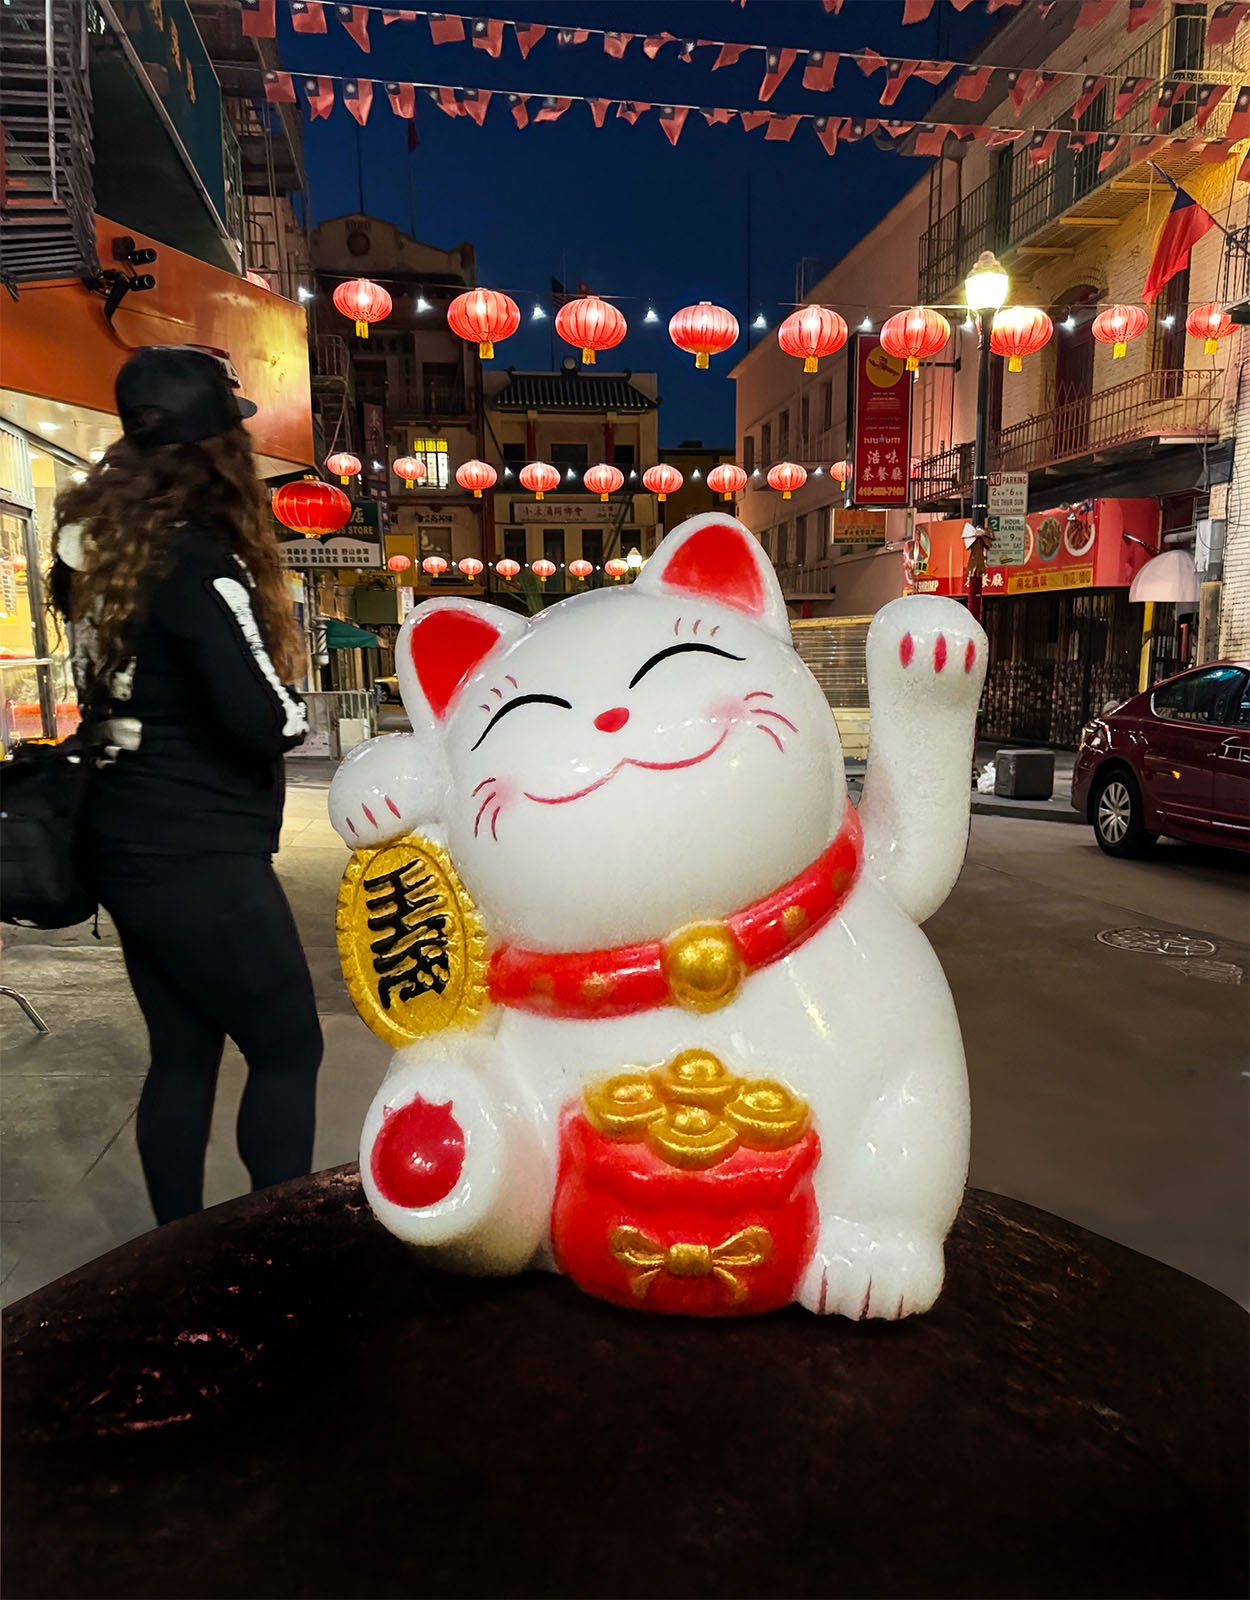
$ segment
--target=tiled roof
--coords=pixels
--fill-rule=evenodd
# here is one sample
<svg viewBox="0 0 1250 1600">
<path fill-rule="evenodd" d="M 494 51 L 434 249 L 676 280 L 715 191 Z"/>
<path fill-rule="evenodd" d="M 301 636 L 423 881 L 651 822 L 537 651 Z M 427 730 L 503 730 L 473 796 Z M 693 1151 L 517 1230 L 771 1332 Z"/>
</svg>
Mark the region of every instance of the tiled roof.
<svg viewBox="0 0 1250 1600">
<path fill-rule="evenodd" d="M 492 405 L 502 410 L 637 411 L 656 408 L 657 402 L 638 389 L 624 375 L 600 376 L 581 373 L 515 374 L 491 401 Z"/>
</svg>

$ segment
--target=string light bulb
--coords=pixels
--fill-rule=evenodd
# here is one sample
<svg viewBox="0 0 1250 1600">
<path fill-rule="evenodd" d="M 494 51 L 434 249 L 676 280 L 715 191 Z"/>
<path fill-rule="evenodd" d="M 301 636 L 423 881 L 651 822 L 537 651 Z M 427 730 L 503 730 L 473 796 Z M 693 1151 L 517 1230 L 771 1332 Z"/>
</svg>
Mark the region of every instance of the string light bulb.
<svg viewBox="0 0 1250 1600">
<path fill-rule="evenodd" d="M 302 303 L 306 303 L 312 301 L 315 297 L 315 291 L 301 284 L 296 290 L 297 299 Z"/>
<path fill-rule="evenodd" d="M 753 329 L 760 330 L 766 330 L 768 326 L 767 321 L 761 311 L 754 320 L 752 324 Z"/>
<path fill-rule="evenodd" d="M 548 314 L 541 304 L 536 302 L 533 306 L 531 314 L 531 321 L 547 320 Z"/>
<path fill-rule="evenodd" d="M 1074 331 L 1076 327 L 1076 321 L 1075 317 L 1070 310 L 1061 324 L 1062 328 L 1068 332 Z"/>
<path fill-rule="evenodd" d="M 649 305 L 643 319 L 643 323 L 657 323 L 660 319 L 653 306 Z"/>
<path fill-rule="evenodd" d="M 866 313 L 859 327 L 859 331 L 865 333 L 871 333 L 873 330 L 873 324 L 869 316 Z"/>
<path fill-rule="evenodd" d="M 419 291 L 417 296 L 415 309 L 418 314 L 428 313 L 432 308 L 431 304 L 426 298 L 423 293 Z"/>
<path fill-rule="evenodd" d="M 1162 327 L 1171 329 L 1175 324 L 1176 319 L 1174 314 L 1166 314 L 1161 320 Z"/>
</svg>

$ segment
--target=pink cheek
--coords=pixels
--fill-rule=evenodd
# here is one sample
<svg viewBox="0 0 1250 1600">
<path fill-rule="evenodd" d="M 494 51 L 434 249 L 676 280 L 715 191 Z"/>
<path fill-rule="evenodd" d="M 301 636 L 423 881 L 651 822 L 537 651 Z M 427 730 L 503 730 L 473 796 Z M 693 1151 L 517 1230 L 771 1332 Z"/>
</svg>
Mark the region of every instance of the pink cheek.
<svg viewBox="0 0 1250 1600">
<path fill-rule="evenodd" d="M 744 719 L 746 709 L 740 697 L 722 697 L 710 703 L 706 713 L 709 721 L 719 725 L 730 725 Z"/>
</svg>

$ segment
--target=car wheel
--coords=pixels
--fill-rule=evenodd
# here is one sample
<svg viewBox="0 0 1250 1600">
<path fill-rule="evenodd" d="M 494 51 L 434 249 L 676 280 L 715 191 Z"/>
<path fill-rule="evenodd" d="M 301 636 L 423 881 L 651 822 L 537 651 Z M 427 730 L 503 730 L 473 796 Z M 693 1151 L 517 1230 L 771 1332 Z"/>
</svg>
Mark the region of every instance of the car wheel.
<svg viewBox="0 0 1250 1600">
<path fill-rule="evenodd" d="M 1125 769 L 1114 769 L 1099 780 L 1091 802 L 1090 815 L 1097 843 L 1104 852 L 1114 857 L 1129 858 L 1142 855 L 1153 845 L 1157 837 L 1145 828 L 1142 798 L 1134 778 Z"/>
</svg>

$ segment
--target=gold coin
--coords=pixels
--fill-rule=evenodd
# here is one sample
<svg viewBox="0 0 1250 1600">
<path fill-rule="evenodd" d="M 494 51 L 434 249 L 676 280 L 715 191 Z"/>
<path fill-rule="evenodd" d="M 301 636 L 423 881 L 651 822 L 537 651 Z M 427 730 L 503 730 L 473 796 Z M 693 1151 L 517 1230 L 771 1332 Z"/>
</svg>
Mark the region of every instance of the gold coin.
<svg viewBox="0 0 1250 1600">
<path fill-rule="evenodd" d="M 660 1093 L 667 1102 L 715 1108 L 720 1108 L 737 1094 L 742 1081 L 734 1076 L 715 1055 L 703 1050 L 689 1050 L 679 1054 L 651 1075 Z"/>
<path fill-rule="evenodd" d="M 712 1109 L 696 1106 L 679 1106 L 648 1125 L 645 1138 L 651 1149 L 669 1164 L 688 1170 L 700 1170 L 711 1166 L 733 1154 L 739 1143 L 739 1133 Z"/>
<path fill-rule="evenodd" d="M 650 1078 L 642 1072 L 629 1072 L 616 1075 L 600 1083 L 587 1086 L 583 1095 L 586 1117 L 598 1131 L 617 1138 L 640 1137 L 648 1125 L 664 1114 L 665 1107 L 660 1095 Z"/>
<path fill-rule="evenodd" d="M 357 1011 L 373 1032 L 396 1048 L 448 1027 L 473 1027 L 488 1004 L 486 943 L 481 921 L 444 848 L 426 838 L 411 836 L 353 854 L 339 888 L 336 918 L 337 945 L 347 988 Z"/>
<path fill-rule="evenodd" d="M 676 933 L 665 944 L 662 960 L 664 974 L 674 1001 L 688 1009 L 703 1012 L 716 1010 L 728 1003 L 737 993 L 743 979 L 743 960 L 731 934 L 722 923 L 692 924 Z"/>
<path fill-rule="evenodd" d="M 740 1134 L 743 1142 L 750 1147 L 768 1149 L 781 1148 L 797 1142 L 809 1123 L 809 1108 L 788 1087 L 776 1080 L 758 1079 L 745 1084 L 738 1095 L 725 1108 L 724 1117 Z"/>
</svg>

